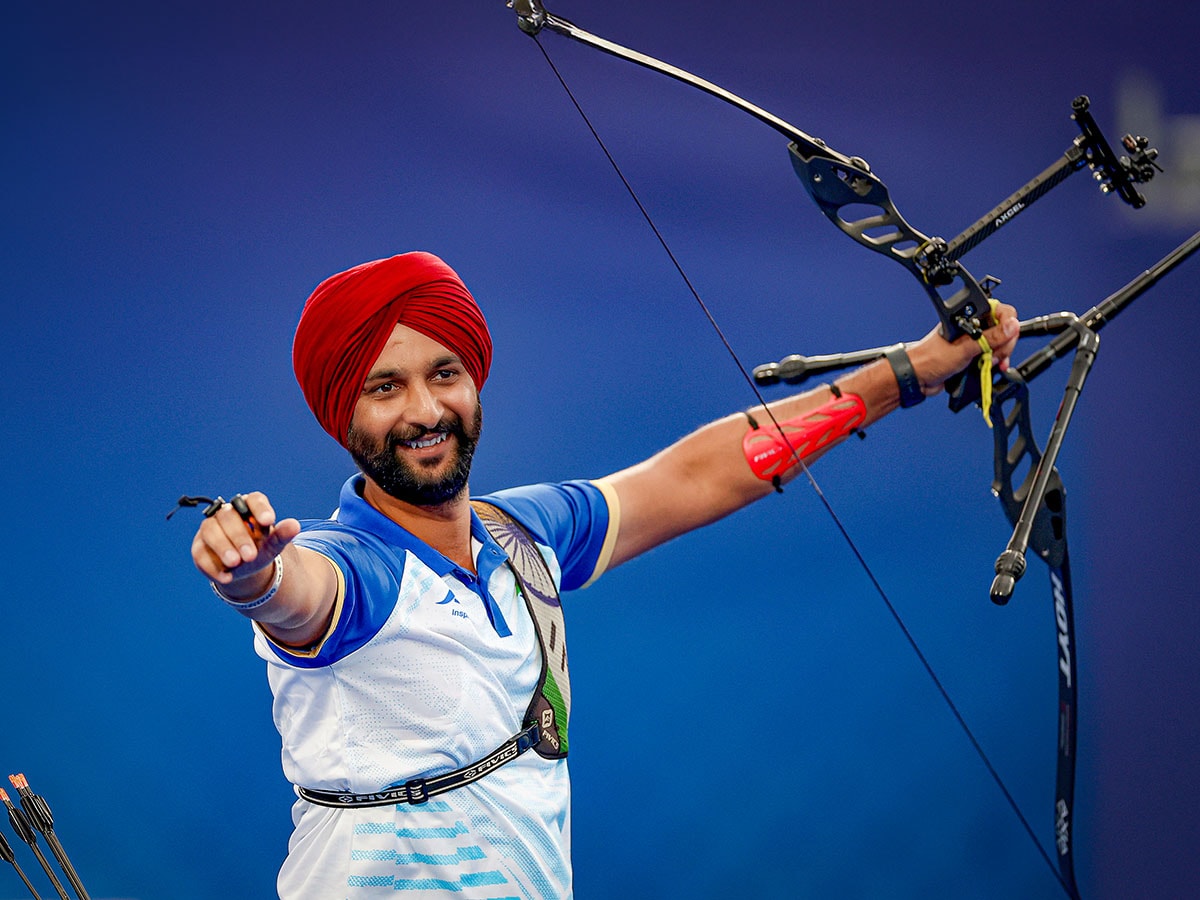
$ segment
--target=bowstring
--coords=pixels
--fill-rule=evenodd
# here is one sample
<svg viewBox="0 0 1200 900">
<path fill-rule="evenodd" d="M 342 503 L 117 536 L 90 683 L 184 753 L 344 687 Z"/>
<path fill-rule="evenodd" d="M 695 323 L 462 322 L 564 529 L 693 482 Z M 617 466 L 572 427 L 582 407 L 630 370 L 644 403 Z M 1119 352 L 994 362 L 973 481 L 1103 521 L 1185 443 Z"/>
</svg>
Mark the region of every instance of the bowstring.
<svg viewBox="0 0 1200 900">
<path fill-rule="evenodd" d="M 1065 881 L 1049 856 L 1023 812 L 918 643 L 809 468 L 791 443 L 787 442 L 792 454 L 822 505 L 826 510 L 883 603 L 976 753 L 1056 880 L 1068 896 L 1072 895 Z M 634 189 L 537 35 L 531 36 L 573 105 L 697 304 L 774 427 L 783 435 L 780 424 L 749 372 Z"/>
</svg>

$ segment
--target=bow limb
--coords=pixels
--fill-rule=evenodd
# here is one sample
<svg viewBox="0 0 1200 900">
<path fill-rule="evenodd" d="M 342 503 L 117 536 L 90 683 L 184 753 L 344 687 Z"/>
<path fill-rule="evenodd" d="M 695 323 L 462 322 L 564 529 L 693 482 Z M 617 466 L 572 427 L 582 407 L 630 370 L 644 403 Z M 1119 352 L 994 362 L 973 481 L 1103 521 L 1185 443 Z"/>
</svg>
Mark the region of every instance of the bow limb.
<svg viewBox="0 0 1200 900">
<path fill-rule="evenodd" d="M 590 33 L 569 22 L 546 11 L 539 0 L 514 0 L 509 4 L 517 11 L 520 28 L 534 37 L 544 28 L 610 54 L 658 72 L 701 90 L 738 108 L 758 119 L 802 147 L 809 156 L 819 155 L 848 166 L 870 171 L 864 161 L 846 156 L 826 146 L 822 140 L 812 137 L 778 117 L 715 84 L 687 71 Z"/>
<path fill-rule="evenodd" d="M 976 338 L 991 319 L 988 292 L 958 261 L 945 259 L 946 241 L 922 233 L 907 222 L 893 204 L 888 189 L 861 157 L 845 155 L 773 114 L 731 92 L 688 71 L 602 38 L 548 12 L 539 0 L 510 0 L 522 30 L 534 37 L 546 29 L 609 54 L 644 67 L 701 90 L 754 117 L 788 139 L 793 168 L 823 214 L 844 233 L 858 243 L 901 264 L 918 280 L 934 305 L 945 337 L 951 341 L 966 333 Z M 952 408 L 959 409 L 980 398 L 978 376 L 948 384 Z"/>
<path fill-rule="evenodd" d="M 1028 380 L 1043 372 L 1059 356 L 1078 346 L 1067 393 L 1080 391 L 1088 364 L 1086 357 L 1095 355 L 1097 332 L 1163 276 L 1200 249 L 1200 233 L 1195 234 L 1147 271 L 1079 317 L 1064 312 L 1023 323 L 1023 332 L 1060 335 L 1002 377 L 993 404 L 995 454 L 993 490 L 1017 533 L 1023 531 L 1025 540 L 1048 567 L 1054 607 L 1058 664 L 1058 732 L 1055 802 L 1055 843 L 1063 885 L 1070 897 L 1079 897 L 1074 874 L 1074 803 L 1078 697 L 1072 585 L 1067 542 L 1065 487 L 1052 462 L 1062 435 L 1057 423 L 1047 442 L 1048 454 L 1043 454 L 1034 436 L 1029 407 Z M 996 563 L 998 574 L 1013 552 L 1011 545 Z M 1065 396 L 1058 417 L 1069 416 L 1070 398 Z M 993 599 L 1004 604 L 1010 594 L 993 590 Z M 1024 550 L 1015 557 L 1019 571 L 1024 571 Z M 1018 474 L 1025 470 L 1024 480 L 1017 485 Z"/>
</svg>

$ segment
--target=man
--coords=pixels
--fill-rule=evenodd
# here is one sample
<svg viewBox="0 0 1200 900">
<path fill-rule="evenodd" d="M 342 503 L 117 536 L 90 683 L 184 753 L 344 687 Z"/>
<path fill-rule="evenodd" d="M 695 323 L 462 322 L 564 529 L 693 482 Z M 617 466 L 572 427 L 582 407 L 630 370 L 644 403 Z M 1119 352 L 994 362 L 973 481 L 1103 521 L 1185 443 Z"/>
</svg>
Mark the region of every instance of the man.
<svg viewBox="0 0 1200 900">
<path fill-rule="evenodd" d="M 824 386 L 770 405 L 794 452 L 762 411 L 719 419 L 637 465 L 601 479 L 510 489 L 484 498 L 491 506 L 472 507 L 466 483 L 482 420 L 479 396 L 491 363 L 491 342 L 482 313 L 459 278 L 440 258 L 411 252 L 356 267 L 325 280 L 308 300 L 297 329 L 292 358 L 302 390 L 319 423 L 348 450 L 361 470 L 343 488 L 334 520 L 307 523 L 278 518 L 264 494 L 252 492 L 206 516 L 192 544 L 193 561 L 224 601 L 255 621 L 256 650 L 267 662 L 286 775 L 298 788 L 293 834 L 277 886 L 284 899 L 440 895 L 463 897 L 565 897 L 571 894 L 569 790 L 565 757 L 568 691 L 556 620 L 540 621 L 542 607 L 557 608 L 557 589 L 570 590 L 669 539 L 719 519 L 771 491 L 797 472 L 796 454 L 811 461 L 850 432 L 935 392 L 981 351 L 969 338 L 948 343 L 936 333 Z M 1014 309 L 1000 305 L 988 337 L 998 365 L 1006 366 L 1018 333 Z M 503 534 L 528 533 L 501 546 L 488 529 L 506 514 L 521 524 Z M 426 791 L 448 772 L 464 782 L 434 797 Z M 545 590 L 535 585 L 539 570 L 554 584 Z"/>
</svg>

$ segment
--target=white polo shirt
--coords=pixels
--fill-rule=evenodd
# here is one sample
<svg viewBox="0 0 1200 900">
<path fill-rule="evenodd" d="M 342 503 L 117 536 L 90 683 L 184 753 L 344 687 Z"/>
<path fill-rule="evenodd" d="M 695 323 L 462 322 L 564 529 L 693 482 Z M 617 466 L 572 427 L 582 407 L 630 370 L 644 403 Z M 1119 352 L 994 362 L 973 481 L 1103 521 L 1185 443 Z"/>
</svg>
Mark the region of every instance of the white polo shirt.
<svg viewBox="0 0 1200 900">
<path fill-rule="evenodd" d="M 364 793 L 451 771 L 483 758 L 518 731 L 542 670 L 535 629 L 503 552 L 472 513 L 472 548 L 479 577 L 457 566 L 368 505 L 361 497 L 362 476 L 354 476 L 343 487 L 337 521 L 307 522 L 296 543 L 324 554 L 336 568 L 341 586 L 330 631 L 311 651 L 299 653 L 277 645 L 256 627 L 255 649 L 267 662 L 286 777 L 304 787 Z M 438 896 L 482 898 L 568 897 L 571 893 L 568 769 L 565 760 L 547 760 L 530 751 L 473 783 L 421 804 L 350 810 L 329 809 L 298 800 L 293 809 L 294 831 L 278 883 L 282 900 Z M 572 482 L 512 489 L 482 498 L 508 511 L 531 532 L 561 591 L 586 585 L 606 568 L 618 525 L 614 494 L 604 483 Z"/>
</svg>

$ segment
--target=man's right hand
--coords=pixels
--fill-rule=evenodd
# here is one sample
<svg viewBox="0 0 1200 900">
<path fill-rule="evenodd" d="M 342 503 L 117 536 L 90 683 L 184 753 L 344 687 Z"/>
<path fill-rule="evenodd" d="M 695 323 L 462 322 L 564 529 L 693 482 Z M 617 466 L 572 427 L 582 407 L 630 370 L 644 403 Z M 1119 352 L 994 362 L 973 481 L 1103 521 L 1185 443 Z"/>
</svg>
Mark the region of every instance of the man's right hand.
<svg viewBox="0 0 1200 900">
<path fill-rule="evenodd" d="M 198 570 L 221 587 L 221 592 L 232 599 L 254 597 L 265 591 L 273 574 L 272 562 L 300 531 L 300 523 L 293 518 L 276 522 L 276 515 L 266 496 L 261 491 L 242 495 L 254 522 L 245 520 L 230 503 L 226 503 L 215 513 L 202 522 L 193 540 L 191 551 L 193 560 Z"/>
<path fill-rule="evenodd" d="M 268 601 L 238 611 L 258 622 L 265 632 L 277 642 L 290 647 L 307 647 L 322 637 L 331 625 L 339 581 L 333 561 L 310 549 L 291 544 L 302 528 L 295 517 L 276 522 L 275 512 L 264 493 L 254 492 L 243 496 L 248 514 L 246 519 L 228 502 L 200 524 L 192 544 L 192 556 L 197 569 L 219 588 L 219 594 L 236 604 L 254 600 L 272 592 Z M 272 584 L 278 574 L 281 579 L 272 591 Z"/>
</svg>

